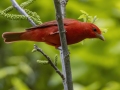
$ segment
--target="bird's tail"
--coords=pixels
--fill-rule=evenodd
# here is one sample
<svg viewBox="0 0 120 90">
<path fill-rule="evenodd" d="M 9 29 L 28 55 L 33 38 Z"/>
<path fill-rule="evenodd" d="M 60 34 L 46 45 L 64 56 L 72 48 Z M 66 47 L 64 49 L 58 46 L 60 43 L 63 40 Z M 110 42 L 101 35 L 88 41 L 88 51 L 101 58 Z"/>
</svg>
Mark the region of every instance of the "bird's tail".
<svg viewBox="0 0 120 90">
<path fill-rule="evenodd" d="M 25 32 L 13 32 L 15 33 L 10 32 L 6 32 L 2 34 L 2 36 L 4 40 L 4 42 L 8 43 L 16 41 L 22 40 L 21 35 Z"/>
</svg>

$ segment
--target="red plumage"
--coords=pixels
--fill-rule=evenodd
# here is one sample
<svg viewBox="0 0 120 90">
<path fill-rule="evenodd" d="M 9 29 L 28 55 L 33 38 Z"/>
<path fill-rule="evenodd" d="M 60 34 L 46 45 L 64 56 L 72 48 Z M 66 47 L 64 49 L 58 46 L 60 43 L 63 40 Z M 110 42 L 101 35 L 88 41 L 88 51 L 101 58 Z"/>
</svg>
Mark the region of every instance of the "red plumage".
<svg viewBox="0 0 120 90">
<path fill-rule="evenodd" d="M 26 40 L 40 42 L 45 42 L 50 45 L 55 46 L 56 48 L 60 46 L 60 41 L 58 28 L 57 23 L 57 21 L 55 20 L 53 21 L 46 22 L 40 25 L 27 29 L 26 30 L 25 32 L 7 32 L 3 33 L 2 38 L 3 36 L 4 40 L 6 43 L 11 42 L 22 40 Z M 91 23 L 83 22 L 77 21 L 79 20 L 71 19 L 65 19 L 63 20 L 64 24 L 64 27 L 66 31 L 67 45 L 68 43 L 68 45 L 77 43 L 81 41 L 86 38 L 99 38 L 103 40 L 104 40 L 104 38 L 101 34 L 101 32 L 99 28 L 95 25 Z"/>
</svg>

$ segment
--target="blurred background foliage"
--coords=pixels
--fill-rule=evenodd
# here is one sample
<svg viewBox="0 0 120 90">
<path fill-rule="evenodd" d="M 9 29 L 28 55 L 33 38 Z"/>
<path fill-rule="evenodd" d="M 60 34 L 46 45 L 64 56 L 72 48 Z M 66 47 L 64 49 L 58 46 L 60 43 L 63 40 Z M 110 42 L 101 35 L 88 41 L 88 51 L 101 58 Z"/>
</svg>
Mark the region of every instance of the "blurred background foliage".
<svg viewBox="0 0 120 90">
<path fill-rule="evenodd" d="M 83 10 L 93 16 L 97 15 L 98 19 L 95 24 L 101 28 L 107 28 L 108 32 L 104 34 L 104 36 L 106 40 L 104 42 L 97 39 L 89 40 L 90 39 L 84 40 L 83 44 L 79 43 L 74 45 L 69 46 L 71 60 L 72 76 L 73 76 L 74 90 L 120 90 L 120 0 L 69 0 L 69 1 L 66 8 L 66 17 L 68 18 L 72 18 L 76 19 L 81 15 L 80 10 Z M 57 53 L 59 57 L 59 51 L 54 48 L 54 47 L 47 45 L 44 43 L 29 42 L 25 41 L 17 42 L 9 44 L 5 44 L 2 38 L 1 36 L 0 40 L 0 90 L 63 90 L 62 81 L 60 77 L 56 73 L 50 66 L 51 65 L 40 65 L 37 61 L 38 59 L 42 60 L 46 60 L 45 59 L 41 54 L 37 52 L 33 53 L 31 52 L 33 48 L 33 44 L 36 43 L 39 47 L 43 49 L 43 51 L 53 59 Z M 33 4 L 28 7 L 31 10 L 37 12 L 40 16 L 42 20 L 42 22 L 49 21 L 55 19 L 55 12 L 54 7 L 53 0 L 36 0 Z M 2 32 L 15 31 L 24 31 L 25 28 L 27 28 L 31 27 L 31 25 L 28 21 L 24 20 L 14 21 L 6 19 L 7 18 L 0 17 L 0 33 L 2 37 Z M 11 4 L 10 0 L 1 0 L 0 3 L 0 9 L 1 11 L 11 5 Z M 60 58 L 58 61 L 58 66 L 61 70 L 61 68 Z M 17 0 L 19 4 L 25 0 Z M 16 13 L 20 14 L 15 10 L 10 13 Z"/>
</svg>

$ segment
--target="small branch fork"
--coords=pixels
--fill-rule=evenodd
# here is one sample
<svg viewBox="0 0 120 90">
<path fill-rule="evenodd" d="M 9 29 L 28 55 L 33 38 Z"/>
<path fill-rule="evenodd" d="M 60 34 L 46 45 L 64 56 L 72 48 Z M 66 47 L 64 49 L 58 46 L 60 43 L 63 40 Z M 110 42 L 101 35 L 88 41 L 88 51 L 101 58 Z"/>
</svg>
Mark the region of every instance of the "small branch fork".
<svg viewBox="0 0 120 90">
<path fill-rule="evenodd" d="M 41 49 L 36 45 L 34 43 L 34 49 L 42 54 L 48 61 L 48 62 L 53 68 L 56 72 L 57 73 L 59 74 L 63 81 L 65 78 L 64 76 L 60 71 L 52 61 L 50 57 L 45 54 L 42 50 L 43 49 Z"/>
</svg>

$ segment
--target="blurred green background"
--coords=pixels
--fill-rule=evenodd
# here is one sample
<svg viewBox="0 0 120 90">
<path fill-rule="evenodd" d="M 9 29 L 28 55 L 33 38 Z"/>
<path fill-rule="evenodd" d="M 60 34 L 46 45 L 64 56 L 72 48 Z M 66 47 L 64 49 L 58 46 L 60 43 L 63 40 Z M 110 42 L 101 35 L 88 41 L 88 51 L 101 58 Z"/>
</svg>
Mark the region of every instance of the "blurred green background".
<svg viewBox="0 0 120 90">
<path fill-rule="evenodd" d="M 120 90 L 120 0 L 69 0 L 69 1 L 66 8 L 66 17 L 68 18 L 72 18 L 76 19 L 81 15 L 80 10 L 83 10 L 93 16 L 97 15 L 99 19 L 96 21 L 96 25 L 100 27 L 101 28 L 107 28 L 108 32 L 104 34 L 104 36 L 106 40 L 104 42 L 100 40 L 96 39 L 90 40 L 91 39 L 84 40 L 83 44 L 79 43 L 74 45 L 69 46 L 71 62 L 72 73 L 74 86 L 74 90 Z M 45 60 L 45 59 L 41 54 L 37 52 L 33 53 L 31 52 L 33 48 L 33 44 L 36 43 L 39 47 L 43 49 L 43 51 L 53 59 L 57 53 L 59 57 L 59 51 L 57 50 L 53 47 L 45 44 L 46 43 L 26 42 L 28 41 L 17 42 L 9 44 L 5 44 L 1 36 L 0 41 L 0 90 L 63 90 L 62 80 L 61 79 L 58 75 L 50 66 L 51 65 L 42 65 L 38 63 L 37 62 L 38 58 L 40 60 Z M 53 0 L 36 0 L 33 4 L 28 7 L 31 10 L 37 12 L 40 16 L 42 20 L 42 22 L 53 20 L 55 19 L 55 12 L 54 7 Z M 24 20 L 16 21 L 6 19 L 1 16 L 0 19 L 0 34 L 2 37 L 2 33 L 7 31 L 24 31 L 25 28 L 27 28 L 31 27 L 31 25 L 28 21 Z M 11 4 L 10 0 L 1 0 L 0 3 L 0 9 L 1 11 L 11 5 Z M 58 67 L 61 71 L 61 66 L 60 59 L 58 58 Z M 16 0 L 20 3 L 24 1 L 25 0 Z M 10 13 L 16 13 L 20 14 L 15 10 Z"/>
</svg>

